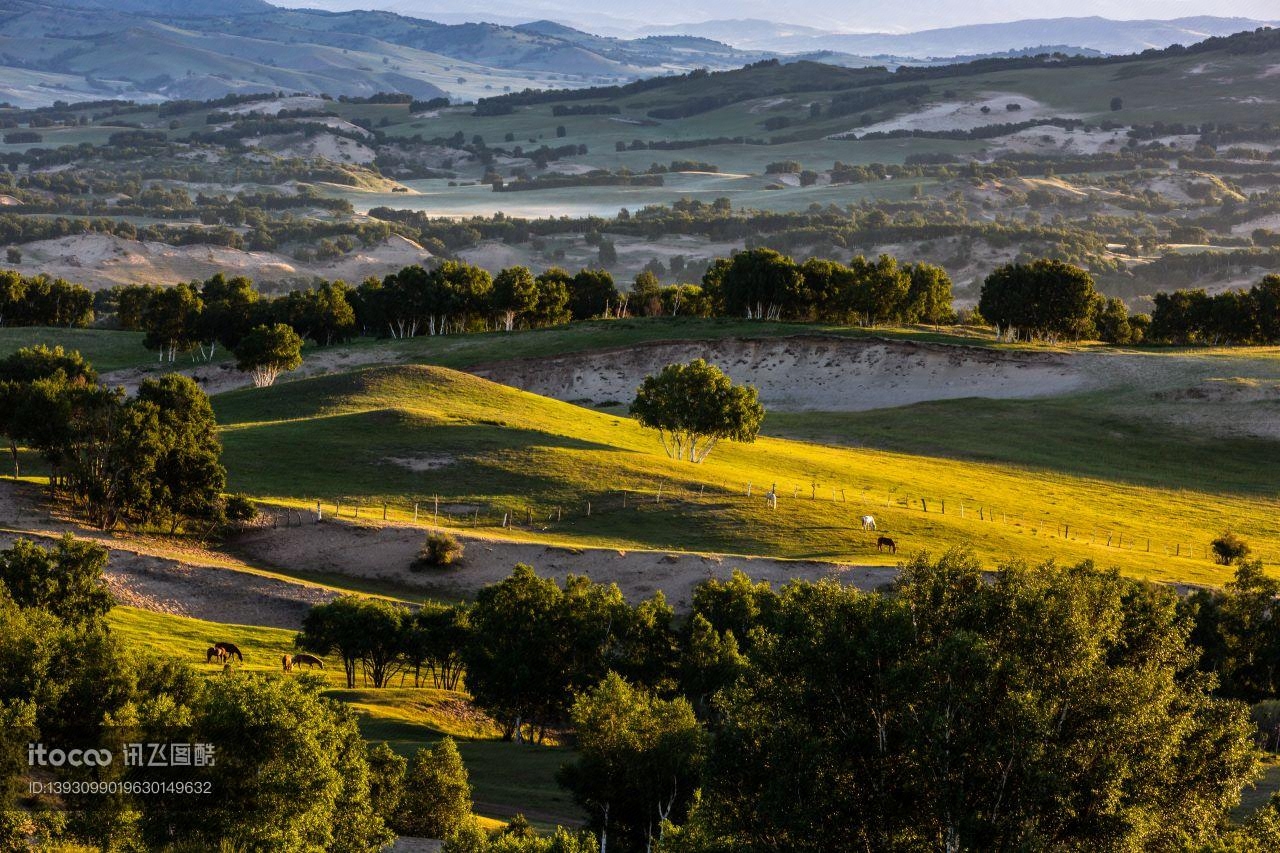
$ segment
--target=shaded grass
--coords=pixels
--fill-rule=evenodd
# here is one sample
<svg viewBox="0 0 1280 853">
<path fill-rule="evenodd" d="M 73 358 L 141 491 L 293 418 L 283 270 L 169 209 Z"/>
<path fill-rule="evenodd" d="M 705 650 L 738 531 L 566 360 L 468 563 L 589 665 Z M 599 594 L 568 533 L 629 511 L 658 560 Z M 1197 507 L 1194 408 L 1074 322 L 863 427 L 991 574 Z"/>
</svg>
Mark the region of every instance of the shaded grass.
<svg viewBox="0 0 1280 853">
<path fill-rule="evenodd" d="M 1273 498 L 1277 487 L 1270 467 L 1280 456 L 1280 442 L 1259 438 L 1214 436 L 1184 427 L 1141 418 L 1140 412 L 1118 413 L 1109 392 L 1031 400 L 955 399 L 861 412 L 771 413 L 764 428 L 771 435 L 829 444 L 870 447 L 898 452 L 1011 465 L 1148 486 L 1197 490 L 1210 494 L 1248 494 Z"/>
<path fill-rule="evenodd" d="M 108 330 L 37 327 L 0 327 L 0 357 L 22 348 L 42 344 L 77 351 L 100 372 L 104 372 L 155 363 L 156 357 L 142 346 L 143 333 Z"/>
</svg>

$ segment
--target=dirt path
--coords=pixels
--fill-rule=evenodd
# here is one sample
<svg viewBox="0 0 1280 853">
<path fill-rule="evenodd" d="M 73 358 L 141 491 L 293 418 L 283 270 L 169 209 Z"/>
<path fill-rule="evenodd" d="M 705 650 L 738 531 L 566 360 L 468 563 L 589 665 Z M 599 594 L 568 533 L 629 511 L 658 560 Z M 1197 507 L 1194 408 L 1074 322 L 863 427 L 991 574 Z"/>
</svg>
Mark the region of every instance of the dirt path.
<svg viewBox="0 0 1280 853">
<path fill-rule="evenodd" d="M 0 484 L 0 547 L 7 547 L 18 538 L 38 539 L 45 545 L 66 533 L 100 542 L 111 551 L 105 575 L 108 585 L 120 604 L 158 612 L 220 622 L 296 629 L 310 606 L 332 599 L 337 594 L 320 587 L 257 575 L 224 555 L 193 546 L 176 546 L 167 542 L 130 537 L 117 537 L 75 525 L 50 514 L 36 488 L 5 483 Z"/>
<path fill-rule="evenodd" d="M 568 574 L 586 575 L 599 582 L 615 582 L 630 601 L 639 600 L 661 590 L 676 609 L 689 607 L 693 588 L 706 578 L 728 578 L 735 568 L 778 586 L 793 578 L 807 579 L 834 578 L 868 590 L 892 581 L 897 571 L 894 567 L 841 565 L 821 562 L 671 552 L 580 548 L 459 535 L 465 546 L 465 557 L 460 567 L 414 573 L 409 568 L 427 532 L 420 527 L 327 520 L 322 523 L 309 522 L 300 527 L 256 530 L 239 536 L 233 546 L 255 564 L 285 569 L 314 571 L 380 581 L 421 590 L 424 596 L 452 599 L 469 598 L 482 587 L 505 579 L 516 563 L 528 563 L 541 573 L 562 580 Z"/>
</svg>

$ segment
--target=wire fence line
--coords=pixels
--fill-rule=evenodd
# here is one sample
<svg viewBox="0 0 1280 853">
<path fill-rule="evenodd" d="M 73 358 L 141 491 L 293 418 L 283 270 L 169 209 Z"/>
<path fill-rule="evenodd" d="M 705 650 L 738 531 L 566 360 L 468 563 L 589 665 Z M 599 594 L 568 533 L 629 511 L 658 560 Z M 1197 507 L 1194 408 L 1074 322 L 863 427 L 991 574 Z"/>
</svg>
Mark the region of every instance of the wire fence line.
<svg viewBox="0 0 1280 853">
<path fill-rule="evenodd" d="M 980 499 L 919 494 L 903 488 L 879 489 L 791 483 L 788 488 L 750 483 L 687 484 L 658 481 L 647 488 L 610 489 L 579 496 L 569 501 L 524 501 L 438 494 L 401 497 L 387 500 L 348 496 L 304 500 L 268 510 L 275 526 L 291 526 L 333 518 L 415 524 L 424 528 L 475 529 L 508 529 L 539 533 L 552 532 L 592 519 L 615 518 L 626 513 L 665 511 L 733 512 L 745 510 L 784 515 L 822 503 L 847 506 L 846 522 L 852 537 L 863 533 L 859 518 L 867 514 L 876 519 L 875 533 L 903 534 L 899 524 L 902 516 L 940 516 L 978 526 L 1001 525 L 1020 535 L 1053 539 L 1102 549 L 1205 561 L 1213 558 L 1210 530 L 1188 530 L 1186 537 L 1153 534 L 1121 524 L 1078 520 L 1046 510 L 1032 517 Z M 1255 550 L 1250 554 L 1269 564 L 1280 564 L 1280 554 Z M 849 544 L 875 548 L 874 538 L 851 539 Z"/>
</svg>

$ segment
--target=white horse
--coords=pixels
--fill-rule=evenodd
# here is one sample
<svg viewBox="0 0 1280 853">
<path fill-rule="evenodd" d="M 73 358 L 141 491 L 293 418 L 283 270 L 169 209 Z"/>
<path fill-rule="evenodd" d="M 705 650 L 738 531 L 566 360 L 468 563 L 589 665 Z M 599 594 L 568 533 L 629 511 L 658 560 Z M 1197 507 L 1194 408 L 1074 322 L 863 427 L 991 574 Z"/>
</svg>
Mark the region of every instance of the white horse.
<svg viewBox="0 0 1280 853">
<path fill-rule="evenodd" d="M 877 530 L 875 518 L 870 515 L 865 515 L 860 518 L 863 531 L 870 530 Z"/>
</svg>

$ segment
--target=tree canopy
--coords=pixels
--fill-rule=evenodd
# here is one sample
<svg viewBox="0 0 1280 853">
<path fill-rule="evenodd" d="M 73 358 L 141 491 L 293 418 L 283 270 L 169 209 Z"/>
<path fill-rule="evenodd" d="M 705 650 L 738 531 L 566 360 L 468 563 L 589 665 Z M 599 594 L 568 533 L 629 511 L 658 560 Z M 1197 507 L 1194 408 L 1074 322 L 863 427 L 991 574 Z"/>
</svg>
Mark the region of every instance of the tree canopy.
<svg viewBox="0 0 1280 853">
<path fill-rule="evenodd" d="M 736 385 L 718 368 L 699 359 L 686 364 L 671 364 L 658 373 L 644 379 L 630 408 L 631 412 L 643 426 L 657 430 L 664 449 L 671 458 L 701 463 L 721 440 L 753 443 L 766 413 L 754 387 Z"/>
</svg>

